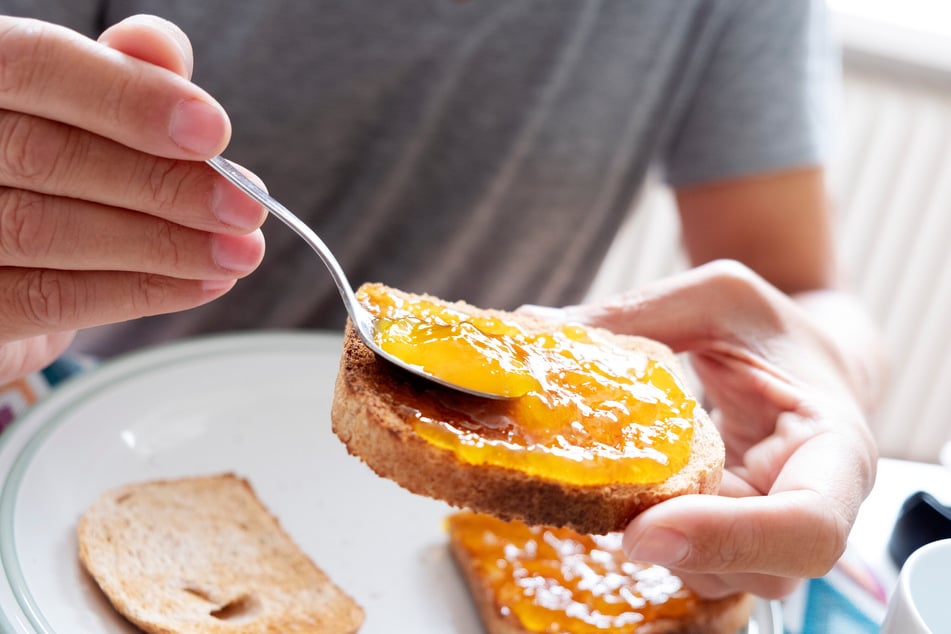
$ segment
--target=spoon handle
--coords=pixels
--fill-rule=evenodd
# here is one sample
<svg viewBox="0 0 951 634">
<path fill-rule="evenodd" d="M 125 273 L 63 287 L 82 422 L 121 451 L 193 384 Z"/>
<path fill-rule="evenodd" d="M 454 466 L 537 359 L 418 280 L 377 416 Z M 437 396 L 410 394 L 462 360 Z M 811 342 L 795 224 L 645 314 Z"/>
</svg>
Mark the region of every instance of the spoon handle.
<svg viewBox="0 0 951 634">
<path fill-rule="evenodd" d="M 474 395 L 489 398 L 505 398 L 504 396 L 490 393 L 484 393 L 454 384 L 425 371 L 420 367 L 407 363 L 397 356 L 386 351 L 374 340 L 375 326 L 374 317 L 359 302 L 340 265 L 324 242 L 318 237 L 314 231 L 283 205 L 273 198 L 236 168 L 232 163 L 220 156 L 216 156 L 206 161 L 209 165 L 242 191 L 267 208 L 270 212 L 301 237 L 320 257 L 328 269 L 335 283 L 357 333 L 370 350 L 391 362 L 411 372 L 448 387 Z"/>
<path fill-rule="evenodd" d="M 229 181 L 265 207 L 271 213 L 301 237 L 319 256 L 328 269 L 340 293 L 350 318 L 356 323 L 363 323 L 365 311 L 358 302 L 342 268 L 327 246 L 315 232 L 292 212 L 242 173 L 228 160 L 219 155 L 205 161 Z"/>
</svg>

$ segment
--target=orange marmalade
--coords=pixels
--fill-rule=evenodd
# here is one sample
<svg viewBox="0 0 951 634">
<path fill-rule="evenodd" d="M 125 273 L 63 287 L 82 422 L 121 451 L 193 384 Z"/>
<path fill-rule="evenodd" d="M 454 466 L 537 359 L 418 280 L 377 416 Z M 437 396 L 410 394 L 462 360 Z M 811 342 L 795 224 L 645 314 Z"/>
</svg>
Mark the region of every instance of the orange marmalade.
<svg viewBox="0 0 951 634">
<path fill-rule="evenodd" d="M 668 366 L 644 353 L 622 347 L 595 331 L 576 324 L 559 325 L 546 332 L 527 331 L 516 320 L 473 315 L 447 302 L 393 294 L 383 285 L 363 285 L 358 292 L 359 299 L 376 318 L 377 343 L 383 349 L 435 375 L 458 384 L 514 397 L 506 400 L 481 399 L 429 385 L 424 398 L 407 392 L 395 404 L 419 435 L 432 444 L 451 451 L 464 463 L 497 465 L 578 485 L 661 482 L 688 463 L 696 404 Z"/>
<path fill-rule="evenodd" d="M 447 518 L 448 529 L 460 547 L 466 551 L 478 576 L 490 592 L 495 606 L 502 616 L 517 619 L 527 632 L 567 632 L 581 634 L 606 631 L 622 634 L 636 632 L 642 625 L 664 618 L 678 619 L 696 609 L 698 597 L 684 586 L 680 578 L 659 566 L 628 561 L 620 548 L 621 533 L 614 533 L 603 536 L 584 536 L 570 530 L 528 526 L 520 522 L 505 522 L 489 516 L 462 511 Z"/>
</svg>

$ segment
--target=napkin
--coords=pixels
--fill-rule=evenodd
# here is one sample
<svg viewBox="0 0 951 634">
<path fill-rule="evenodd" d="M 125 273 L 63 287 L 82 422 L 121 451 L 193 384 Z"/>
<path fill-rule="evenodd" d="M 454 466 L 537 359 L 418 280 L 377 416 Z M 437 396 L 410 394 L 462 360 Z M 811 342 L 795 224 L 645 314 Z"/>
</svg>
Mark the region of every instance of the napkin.
<svg viewBox="0 0 951 634">
<path fill-rule="evenodd" d="M 826 576 L 808 580 L 790 597 L 783 604 L 784 627 L 787 634 L 877 634 L 886 609 L 887 597 L 886 590 L 873 571 L 850 547 L 833 569 Z"/>
<path fill-rule="evenodd" d="M 81 372 L 95 364 L 94 360 L 84 357 L 63 356 L 58 359 L 42 370 L 17 380 L 4 384 L 0 384 L 0 435 L 18 417 L 49 392 L 52 387 Z"/>
</svg>

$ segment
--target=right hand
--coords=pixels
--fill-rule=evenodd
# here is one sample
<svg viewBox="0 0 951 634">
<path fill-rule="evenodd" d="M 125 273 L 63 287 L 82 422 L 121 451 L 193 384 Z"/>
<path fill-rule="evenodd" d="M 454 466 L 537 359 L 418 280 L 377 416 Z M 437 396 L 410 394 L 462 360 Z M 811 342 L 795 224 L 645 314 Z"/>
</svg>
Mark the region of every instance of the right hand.
<svg viewBox="0 0 951 634">
<path fill-rule="evenodd" d="M 858 357 L 869 356 L 878 340 L 868 338 L 868 350 L 858 352 L 831 326 L 835 312 L 855 329 L 865 328 L 859 309 L 848 295 L 833 288 L 812 291 L 808 306 L 778 290 L 749 268 L 734 261 L 717 261 L 680 273 L 640 289 L 598 302 L 535 313 L 606 328 L 618 333 L 644 336 L 667 344 L 676 352 L 688 352 L 725 445 L 726 461 L 720 495 L 682 495 L 663 501 L 635 517 L 625 532 L 623 547 L 631 559 L 668 566 L 695 591 L 707 597 L 722 597 L 740 590 L 775 599 L 789 594 L 803 578 L 824 576 L 841 557 L 861 504 L 871 490 L 877 465 L 877 450 L 863 411 L 864 383 L 856 380 L 852 369 L 865 366 Z M 824 310 L 813 312 L 819 303 L 828 304 Z"/>
<path fill-rule="evenodd" d="M 244 196 L 202 162 L 224 150 L 230 137 L 230 124 L 222 107 L 190 81 L 193 53 L 185 35 L 169 22 L 149 16 L 131 17 L 104 32 L 97 43 L 57 25 L 0 15 L 0 383 L 42 368 L 66 348 L 76 329 L 195 307 L 221 296 L 259 264 L 265 247 L 259 228 L 267 214 L 261 206 Z"/>
</svg>

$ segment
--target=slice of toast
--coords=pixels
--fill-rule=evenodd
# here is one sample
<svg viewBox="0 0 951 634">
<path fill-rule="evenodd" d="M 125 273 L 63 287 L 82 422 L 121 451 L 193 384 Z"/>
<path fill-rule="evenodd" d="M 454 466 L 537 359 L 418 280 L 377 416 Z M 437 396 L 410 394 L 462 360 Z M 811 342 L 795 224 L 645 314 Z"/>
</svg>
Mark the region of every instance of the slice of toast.
<svg viewBox="0 0 951 634">
<path fill-rule="evenodd" d="M 602 631 L 618 634 L 734 634 L 749 621 L 755 599 L 750 594 L 738 594 L 714 600 L 702 599 L 684 586 L 682 581 L 664 567 L 627 561 L 620 549 L 620 533 L 599 537 L 583 536 L 570 530 L 528 526 L 520 522 L 505 522 L 485 515 L 463 512 L 450 516 L 447 521 L 451 552 L 466 582 L 488 634 L 539 634 L 556 631 L 568 634 Z"/>
<path fill-rule="evenodd" d="M 79 556 L 84 566 L 119 613 L 144 631 L 157 634 L 246 634 L 271 632 L 284 634 L 353 633 L 361 626 L 364 616 L 362 608 L 339 588 L 296 545 L 255 494 L 248 481 L 230 474 L 129 484 L 105 493 L 85 511 L 78 524 Z"/>
<path fill-rule="evenodd" d="M 416 432 L 411 404 L 431 404 L 437 409 L 451 391 L 419 378 L 377 357 L 360 339 L 348 323 L 332 406 L 333 429 L 351 454 L 361 458 L 376 474 L 390 479 L 414 493 L 440 499 L 456 507 L 468 508 L 506 519 L 520 519 L 532 524 L 570 527 L 582 533 L 605 533 L 622 530 L 637 513 L 663 500 L 686 493 L 715 493 L 719 490 L 725 451 L 718 430 L 698 404 L 694 411 L 692 436 L 686 465 L 660 482 L 617 482 L 578 484 L 543 474 L 530 474 L 507 465 L 461 460 L 456 452 L 429 441 Z M 660 361 L 675 373 L 682 372 L 675 356 L 663 345 L 643 338 L 618 335 L 591 328 L 600 338 Z M 483 310 L 455 301 L 451 309 L 469 314 L 515 320 L 528 331 L 545 332 L 560 327 L 525 315 Z M 441 300 L 388 289 L 401 298 L 424 297 L 428 302 Z"/>
</svg>

